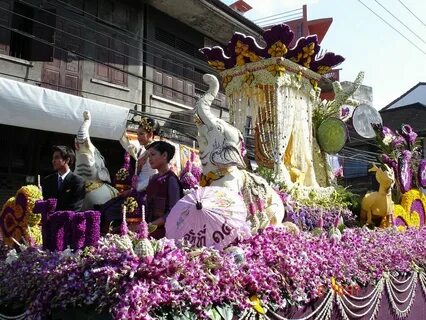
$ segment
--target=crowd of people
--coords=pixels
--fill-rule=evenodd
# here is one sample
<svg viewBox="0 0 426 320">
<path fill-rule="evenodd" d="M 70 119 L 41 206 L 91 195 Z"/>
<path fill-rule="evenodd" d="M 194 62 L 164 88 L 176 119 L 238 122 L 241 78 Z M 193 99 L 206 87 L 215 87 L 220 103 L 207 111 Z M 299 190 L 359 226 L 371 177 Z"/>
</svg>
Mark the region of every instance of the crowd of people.
<svg viewBox="0 0 426 320">
<path fill-rule="evenodd" d="M 102 215 L 102 230 L 108 231 L 111 222 L 121 222 L 122 218 L 121 209 L 126 198 L 132 195 L 136 198 L 139 206 L 144 206 L 151 236 L 159 239 L 165 235 L 164 225 L 167 215 L 175 204 L 183 195 L 183 189 L 178 177 L 170 168 L 170 162 L 176 151 L 174 146 L 168 142 L 157 139 L 160 129 L 159 125 L 153 118 L 145 117 L 141 119 L 137 132 L 139 147 L 131 143 L 125 134 L 120 141 L 123 147 L 136 161 L 135 167 L 137 179 L 131 188 L 122 191 L 117 197 L 113 198 L 99 208 Z M 66 210 L 81 211 L 86 193 L 85 188 L 85 182 L 83 178 L 72 172 L 70 168 L 75 163 L 75 153 L 69 146 L 53 146 L 52 165 L 56 172 L 44 178 L 41 184 L 44 199 L 57 198 L 57 211 Z"/>
</svg>

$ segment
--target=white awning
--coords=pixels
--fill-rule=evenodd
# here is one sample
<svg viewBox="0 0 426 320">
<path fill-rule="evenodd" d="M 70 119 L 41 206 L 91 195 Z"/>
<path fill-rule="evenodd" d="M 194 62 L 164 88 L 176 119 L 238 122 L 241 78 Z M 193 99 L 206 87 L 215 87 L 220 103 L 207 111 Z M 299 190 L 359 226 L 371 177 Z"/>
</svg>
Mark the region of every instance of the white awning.
<svg viewBox="0 0 426 320">
<path fill-rule="evenodd" d="M 83 121 L 83 111 L 89 110 L 92 116 L 92 121 L 90 129 L 90 136 L 114 140 L 118 140 L 125 131 L 129 109 L 122 107 L 64 93 L 0 77 L 0 123 L 2 124 L 70 134 L 76 134 Z"/>
</svg>

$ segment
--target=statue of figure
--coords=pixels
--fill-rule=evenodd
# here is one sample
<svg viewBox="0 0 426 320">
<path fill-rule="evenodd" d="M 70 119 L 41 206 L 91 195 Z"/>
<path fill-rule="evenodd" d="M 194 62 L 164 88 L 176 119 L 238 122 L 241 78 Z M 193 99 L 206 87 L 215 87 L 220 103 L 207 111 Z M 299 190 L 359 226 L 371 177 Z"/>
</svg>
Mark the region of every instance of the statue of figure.
<svg viewBox="0 0 426 320">
<path fill-rule="evenodd" d="M 252 231 L 255 232 L 260 228 L 264 228 L 269 224 L 280 225 L 284 217 L 284 206 L 279 196 L 263 178 L 244 170 L 246 166 L 243 158 L 245 150 L 243 136 L 239 130 L 225 121 L 214 116 L 211 111 L 210 107 L 218 92 L 219 86 L 217 78 L 209 74 L 203 76 L 204 82 L 208 84 L 209 88 L 205 94 L 198 101 L 195 107 L 195 122 L 198 128 L 198 140 L 203 173 L 200 186 L 222 186 L 242 193 L 249 212 L 249 218 L 252 223 Z"/>
<path fill-rule="evenodd" d="M 373 164 L 373 167 L 368 172 L 375 172 L 375 176 L 380 186 L 378 191 L 367 193 L 362 200 L 361 205 L 361 223 L 365 223 L 368 225 L 373 225 L 383 227 L 389 227 L 392 223 L 392 217 L 394 209 L 394 204 L 392 200 L 391 190 L 395 182 L 395 177 L 393 172 L 387 164 L 385 171 Z"/>
<path fill-rule="evenodd" d="M 91 116 L 89 111 L 83 112 L 84 120 L 79 130 L 75 140 L 76 158 L 75 168 L 74 172 L 84 178 L 86 182 L 86 196 L 84 201 L 82 210 L 93 209 L 93 205 L 101 205 L 117 195 L 118 191 L 110 185 L 111 181 L 108 170 L 105 165 L 104 159 L 100 152 L 92 143 L 90 139 L 89 132 L 91 121 Z"/>
</svg>

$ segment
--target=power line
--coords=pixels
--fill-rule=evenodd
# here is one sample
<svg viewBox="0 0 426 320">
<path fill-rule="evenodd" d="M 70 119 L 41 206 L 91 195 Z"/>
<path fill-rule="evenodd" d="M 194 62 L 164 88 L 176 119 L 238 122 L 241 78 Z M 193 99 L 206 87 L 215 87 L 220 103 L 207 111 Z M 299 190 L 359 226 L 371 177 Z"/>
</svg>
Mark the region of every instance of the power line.
<svg viewBox="0 0 426 320">
<path fill-rule="evenodd" d="M 95 18 L 92 22 L 102 26 L 102 28 L 106 28 L 133 41 L 141 41 L 150 47 L 162 53 L 171 55 L 174 57 L 178 56 L 182 58 L 179 61 L 187 62 L 192 64 L 201 68 L 205 68 L 211 72 L 216 71 L 207 64 L 196 61 L 198 60 L 191 59 L 183 54 L 152 40 L 142 37 L 135 33 L 128 32 L 128 34 L 118 29 L 108 25 L 108 21 L 98 18 L 98 17 L 71 5 L 58 0 L 56 1 L 62 3 L 65 5 L 70 7 L 74 10 L 77 10 L 83 14 Z M 83 27 L 88 31 L 88 27 L 84 24 L 52 12 L 46 9 L 23 0 L 18 0 L 19 2 L 38 10 L 39 10 L 71 23 L 79 27 Z M 91 29 L 89 31 L 117 41 L 131 48 L 135 49 L 139 52 L 143 52 L 149 54 L 155 54 L 136 46 L 130 44 L 122 39 L 116 38 L 107 33 L 102 32 L 95 29 Z M 17 14 L 15 12 L 2 8 L 1 9 Z M 49 26 L 57 30 L 62 31 L 62 30 Z M 167 58 L 159 58 L 163 60 L 167 60 Z M 177 65 L 177 64 L 172 62 L 172 64 Z M 58 6 L 52 3 L 50 4 Z M 35 22 L 39 23 L 41 22 L 37 21 Z M 104 22 L 101 24 L 98 22 Z"/>
<path fill-rule="evenodd" d="M 295 9 L 280 13 L 268 16 L 262 18 L 254 19 L 253 22 L 258 22 L 262 20 L 269 20 L 269 19 L 277 16 L 286 15 L 292 15 L 296 13 L 292 13 L 290 12 L 301 11 L 303 10 L 301 8 Z"/>
<path fill-rule="evenodd" d="M 301 16 L 297 14 L 297 15 L 292 16 L 280 17 L 275 18 L 270 20 L 266 20 L 258 23 L 260 25 L 270 25 L 275 24 L 280 22 L 296 20 L 299 18 L 301 18 Z"/>
<path fill-rule="evenodd" d="M 407 10 L 421 23 L 426 27 L 426 24 L 416 15 L 400 0 L 398 0 L 405 8 Z"/>
<path fill-rule="evenodd" d="M 45 40 L 26 33 L 26 32 L 5 26 L 0 24 L 0 28 L 6 29 L 20 34 L 24 36 L 32 39 L 52 47 L 66 52 L 71 52 L 78 56 L 86 59 L 106 66 L 110 68 L 134 77 L 141 80 L 151 83 L 155 85 L 160 85 L 161 87 L 171 91 L 176 92 L 180 95 L 198 99 L 198 97 L 180 91 L 171 87 L 160 84 L 150 79 L 144 77 L 125 70 L 123 70 L 115 66 L 102 62 L 97 59 L 93 58 L 72 50 L 69 50 L 51 43 Z M 79 91 L 78 89 L 74 91 Z"/>
<path fill-rule="evenodd" d="M 373 10 L 360 0 L 357 1 L 359 2 L 371 12 L 381 20 L 385 23 L 391 28 L 399 34 L 415 47 L 424 54 L 426 55 L 426 52 L 419 47 L 413 42 L 404 35 L 399 31 L 395 28 L 383 18 Z"/>
<path fill-rule="evenodd" d="M 95 46 L 117 54 L 123 57 L 130 59 L 139 63 L 144 64 L 154 69 L 163 71 L 163 72 L 175 74 L 174 72 L 170 72 L 170 70 L 165 69 L 146 62 L 142 59 L 138 59 L 137 57 L 131 56 L 122 52 L 100 44 L 72 33 L 62 30 L 50 25 L 36 20 L 32 18 L 28 17 L 7 9 L 0 7 L 0 10 L 2 10 L 36 23 L 49 28 L 55 31 L 58 31 L 64 34 L 91 44 Z M 194 79 L 179 75 L 180 78 L 191 81 L 191 82 L 195 82 Z M 146 51 L 144 50 L 145 53 L 153 56 L 158 57 L 154 52 Z M 170 61 L 166 58 L 162 58 L 160 59 Z M 181 66 L 175 63 L 171 63 L 177 66 Z M 196 73 L 194 70 L 193 72 L 195 75 Z M 132 45 L 127 45 L 130 47 Z"/>
<path fill-rule="evenodd" d="M 408 30 L 415 36 L 424 43 L 426 44 L 426 42 L 415 32 L 402 21 L 397 17 L 390 11 L 385 7 L 377 0 L 374 1 L 377 3 L 387 12 L 399 22 Z"/>
</svg>

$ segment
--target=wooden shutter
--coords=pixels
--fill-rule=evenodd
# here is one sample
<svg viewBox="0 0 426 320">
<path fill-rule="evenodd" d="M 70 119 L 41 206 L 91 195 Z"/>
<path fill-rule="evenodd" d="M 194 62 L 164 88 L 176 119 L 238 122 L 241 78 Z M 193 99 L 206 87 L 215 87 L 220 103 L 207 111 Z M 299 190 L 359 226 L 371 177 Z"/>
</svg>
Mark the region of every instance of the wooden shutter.
<svg viewBox="0 0 426 320">
<path fill-rule="evenodd" d="M 182 63 L 175 62 L 174 67 L 176 76 L 173 77 L 173 89 L 176 91 L 173 91 L 173 98 L 179 102 L 183 102 L 183 94 L 182 94 L 184 90 L 184 80 L 180 79 L 179 76 L 183 76 L 183 72 L 184 68 Z"/>
<path fill-rule="evenodd" d="M 194 98 L 193 97 L 195 94 L 195 87 L 193 83 L 185 81 L 187 82 L 185 82 L 184 93 L 185 93 L 184 98 L 185 104 L 190 105 L 188 106 L 193 106 L 194 102 Z"/>
<path fill-rule="evenodd" d="M 95 63 L 95 77 L 98 79 L 106 81 L 110 81 L 109 68 L 104 64 L 108 64 L 110 63 L 109 56 L 110 58 L 109 53 L 107 48 L 109 48 L 109 42 L 107 37 L 98 34 L 97 38 L 97 42 L 98 46 L 96 46 L 96 50 L 97 54 L 96 57 L 99 62 Z"/>
<path fill-rule="evenodd" d="M 163 79 L 163 73 L 156 70 L 153 70 L 154 80 L 154 94 L 158 95 L 162 95 L 163 93 L 163 85 L 162 87 Z"/>
<path fill-rule="evenodd" d="M 128 50 L 126 44 L 121 41 L 110 39 L 110 42 L 112 50 L 110 52 L 110 63 L 117 68 L 122 69 L 120 70 L 126 71 L 127 69 L 128 58 L 126 57 Z M 127 86 L 127 82 L 128 74 L 124 72 L 118 70 L 114 68 L 111 68 L 111 82 L 120 85 Z"/>
<path fill-rule="evenodd" d="M 81 86 L 80 83 L 81 81 L 80 72 L 82 60 L 81 60 L 79 55 L 75 54 L 82 52 L 81 29 L 80 27 L 71 23 L 66 23 L 68 24 L 64 24 L 64 31 L 70 35 L 64 35 L 64 39 L 67 43 L 66 47 L 69 51 L 65 52 L 66 56 L 64 63 L 63 80 L 64 91 L 68 93 L 78 95 Z M 77 37 L 71 36 L 71 35 L 75 35 Z"/>
<path fill-rule="evenodd" d="M 163 85 L 164 85 L 163 89 L 164 95 L 168 98 L 173 98 L 173 92 L 170 88 L 174 87 L 173 86 L 173 77 L 167 74 L 163 74 Z"/>
</svg>

